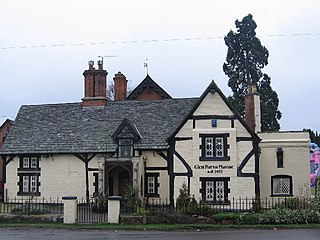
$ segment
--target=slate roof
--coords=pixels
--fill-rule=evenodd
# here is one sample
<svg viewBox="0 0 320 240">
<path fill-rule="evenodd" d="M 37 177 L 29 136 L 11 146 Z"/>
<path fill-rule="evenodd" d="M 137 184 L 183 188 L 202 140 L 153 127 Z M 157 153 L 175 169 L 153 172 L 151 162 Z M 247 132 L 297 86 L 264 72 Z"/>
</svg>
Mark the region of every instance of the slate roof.
<svg viewBox="0 0 320 240">
<path fill-rule="evenodd" d="M 81 103 L 49 104 L 41 105 L 25 105 L 20 108 L 13 127 L 4 144 L 0 150 L 0 154 L 9 154 L 40 153 L 44 154 L 55 153 L 85 153 L 114 152 L 117 146 L 112 137 L 112 136 L 125 118 L 135 125 L 142 138 L 135 142 L 135 149 L 164 149 L 168 148 L 168 144 L 166 140 L 180 124 L 197 103 L 198 98 L 185 98 L 183 99 L 172 99 L 148 101 L 116 101 L 108 102 L 105 107 L 91 107 L 83 108 Z"/>
</svg>

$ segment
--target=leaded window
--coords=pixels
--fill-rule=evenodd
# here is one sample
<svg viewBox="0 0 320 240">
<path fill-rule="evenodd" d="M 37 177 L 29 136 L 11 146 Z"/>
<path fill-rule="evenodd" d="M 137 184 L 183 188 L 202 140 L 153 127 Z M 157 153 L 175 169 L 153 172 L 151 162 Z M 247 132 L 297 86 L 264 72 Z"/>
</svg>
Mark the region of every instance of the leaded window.
<svg viewBox="0 0 320 240">
<path fill-rule="evenodd" d="M 158 177 L 159 179 L 159 173 L 146 173 L 145 178 L 145 196 L 150 197 L 159 197 L 158 190 L 159 186 L 159 182 Z"/>
<path fill-rule="evenodd" d="M 221 137 L 216 137 L 215 139 L 215 143 L 216 157 L 224 157 L 224 145 L 223 138 Z"/>
<path fill-rule="evenodd" d="M 229 134 L 227 133 L 225 134 L 199 134 L 201 141 L 200 150 L 201 148 L 201 155 L 198 160 L 218 160 L 222 161 L 226 160 L 230 160 L 230 158 L 228 155 L 228 148 L 229 150 L 228 140 Z"/>
<path fill-rule="evenodd" d="M 18 181 L 19 189 L 18 195 L 21 196 L 40 196 L 40 190 L 39 192 L 40 182 L 40 172 L 41 170 L 39 166 L 40 158 L 39 156 L 22 156 L 20 159 L 20 165 L 18 169 L 19 183 Z"/>
<path fill-rule="evenodd" d="M 155 192 L 155 187 L 156 189 L 155 184 L 156 180 L 155 178 L 157 177 L 153 176 L 148 176 L 147 181 L 148 193 L 150 194 L 154 194 Z"/>
<path fill-rule="evenodd" d="M 18 195 L 22 196 L 35 195 L 37 196 L 40 195 L 39 190 L 40 183 L 39 182 L 39 173 L 18 173 L 18 174 L 20 177 L 19 190 Z"/>
<path fill-rule="evenodd" d="M 292 178 L 291 176 L 283 175 L 278 175 L 276 176 L 272 176 L 271 178 L 272 194 L 270 195 L 275 196 L 291 196 L 292 194 Z"/>
<path fill-rule="evenodd" d="M 214 199 L 214 181 L 206 181 L 206 195 L 205 199 L 208 201 L 213 201 Z"/>
<path fill-rule="evenodd" d="M 205 202 L 217 204 L 229 204 L 228 195 L 230 191 L 228 187 L 228 183 L 231 179 L 228 177 L 221 177 L 217 178 L 213 177 L 200 177 L 200 181 L 202 182 L 200 191 L 202 194 L 202 200 Z"/>
</svg>

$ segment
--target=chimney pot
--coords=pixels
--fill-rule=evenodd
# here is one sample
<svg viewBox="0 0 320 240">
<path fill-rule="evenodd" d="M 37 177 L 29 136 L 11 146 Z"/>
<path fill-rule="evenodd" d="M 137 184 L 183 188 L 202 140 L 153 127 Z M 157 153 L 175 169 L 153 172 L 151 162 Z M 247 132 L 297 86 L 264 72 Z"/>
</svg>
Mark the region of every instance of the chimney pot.
<svg viewBox="0 0 320 240">
<path fill-rule="evenodd" d="M 89 70 L 93 70 L 94 69 L 93 64 L 94 66 L 94 61 L 90 60 L 89 62 L 88 60 Z"/>
<path fill-rule="evenodd" d="M 103 60 L 98 60 L 98 68 L 99 70 L 103 70 Z"/>
<path fill-rule="evenodd" d="M 97 70 L 93 67 L 94 65 L 94 61 L 90 61 L 88 62 L 89 66 L 89 70 L 85 70 L 83 74 L 84 76 L 84 98 L 82 99 L 84 107 L 105 106 L 107 101 L 106 94 L 106 79 L 107 73 L 105 70 L 101 69 Z M 98 62 L 99 67 L 100 69 L 100 62 Z"/>
</svg>

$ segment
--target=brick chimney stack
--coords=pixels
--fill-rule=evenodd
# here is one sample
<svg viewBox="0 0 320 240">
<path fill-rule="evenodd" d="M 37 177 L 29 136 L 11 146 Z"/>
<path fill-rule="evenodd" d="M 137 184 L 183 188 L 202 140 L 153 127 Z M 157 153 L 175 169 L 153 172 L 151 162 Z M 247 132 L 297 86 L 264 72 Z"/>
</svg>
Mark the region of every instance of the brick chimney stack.
<svg viewBox="0 0 320 240">
<path fill-rule="evenodd" d="M 127 81 L 125 76 L 120 72 L 118 72 L 113 79 L 114 81 L 114 100 L 117 101 L 122 101 L 126 99 L 127 95 Z"/>
<path fill-rule="evenodd" d="M 249 85 L 248 88 L 248 93 L 245 97 L 245 119 L 248 125 L 255 133 L 260 132 L 261 132 L 261 118 L 260 101 L 260 97 L 256 90 L 256 86 L 254 85 Z"/>
<path fill-rule="evenodd" d="M 98 61 L 98 67 L 97 71 L 94 67 L 94 61 L 88 61 L 89 69 L 84 71 L 83 76 L 84 74 L 84 98 L 82 98 L 83 104 L 84 107 L 99 106 L 105 106 L 107 102 L 106 93 L 106 79 L 107 73 L 103 68 L 103 63 L 100 59 L 100 61 Z"/>
</svg>

